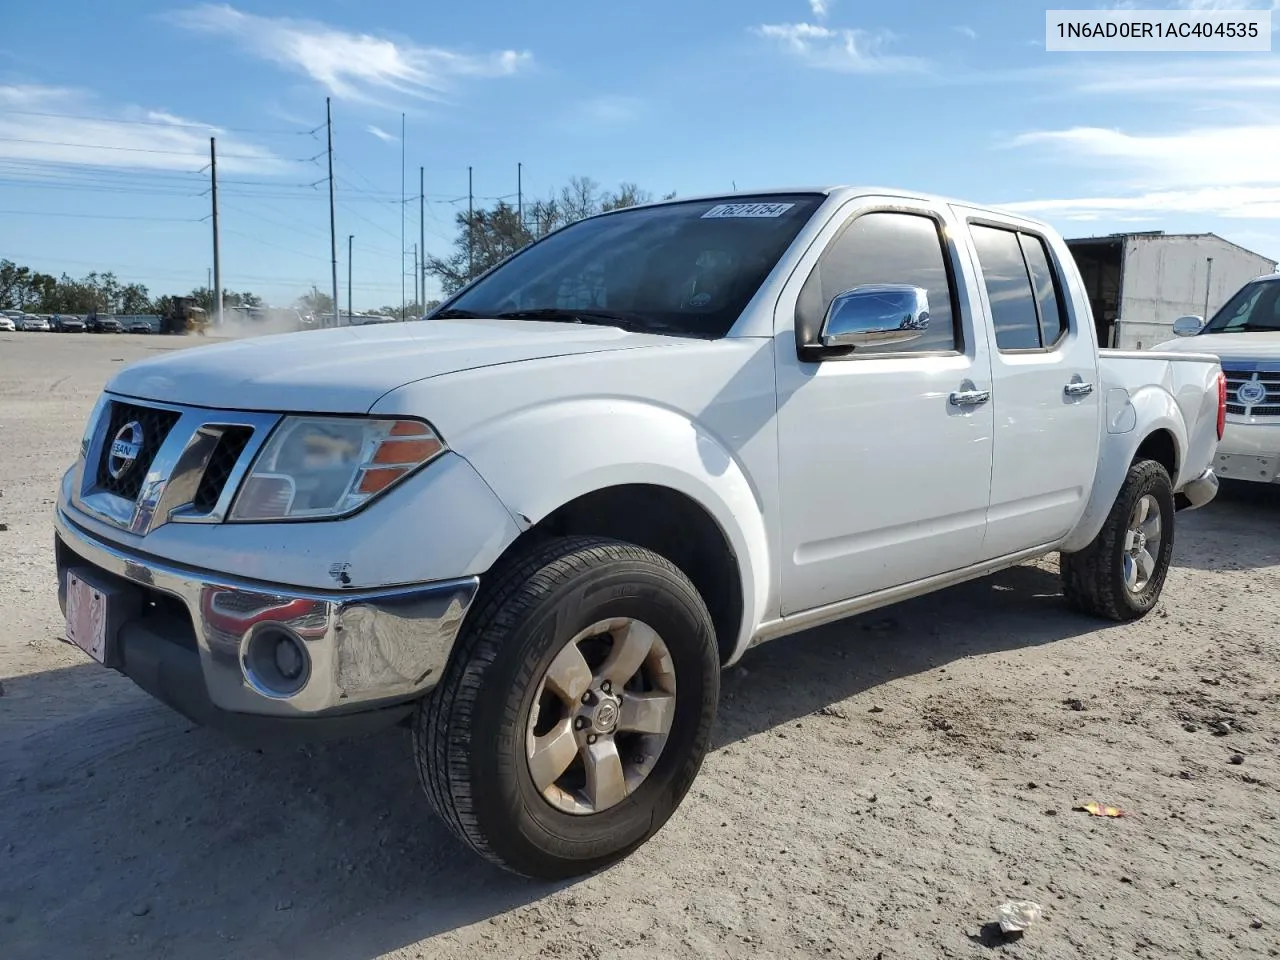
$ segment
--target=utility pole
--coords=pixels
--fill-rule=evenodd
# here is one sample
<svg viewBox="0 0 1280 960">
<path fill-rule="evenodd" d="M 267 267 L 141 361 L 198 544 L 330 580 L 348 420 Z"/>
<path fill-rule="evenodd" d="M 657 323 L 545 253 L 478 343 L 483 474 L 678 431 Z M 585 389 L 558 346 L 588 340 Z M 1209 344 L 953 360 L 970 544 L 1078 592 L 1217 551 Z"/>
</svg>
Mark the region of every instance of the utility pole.
<svg viewBox="0 0 1280 960">
<path fill-rule="evenodd" d="M 1206 284 L 1203 320 L 1206 324 L 1209 319 L 1209 304 L 1211 284 L 1213 257 L 1206 258 L 1207 263 Z"/>
<path fill-rule="evenodd" d="M 420 306 L 421 302 L 419 294 L 419 246 L 415 241 L 414 248 L 414 303 Z"/>
<path fill-rule="evenodd" d="M 401 233 L 400 242 L 401 248 L 399 270 L 401 281 L 401 298 L 400 321 L 404 321 L 406 316 L 405 299 L 404 257 L 406 252 L 405 235 L 405 115 L 402 111 L 402 129 L 400 141 L 402 150 L 401 177 L 401 202 L 400 206 L 401 218 Z"/>
<path fill-rule="evenodd" d="M 522 163 L 518 162 L 517 168 L 517 200 L 519 224 L 524 227 L 523 205 L 522 198 Z"/>
<path fill-rule="evenodd" d="M 353 235 L 349 235 L 348 240 L 348 325 L 352 322 L 353 313 L 352 306 L 352 293 L 353 289 L 352 278 L 352 247 Z"/>
<path fill-rule="evenodd" d="M 329 195 L 330 231 L 331 235 L 332 294 L 333 308 L 333 323 L 335 327 L 339 325 L 338 284 L 336 245 L 336 229 L 334 195 L 333 152 L 331 105 L 331 98 L 326 96 L 326 104 L 328 149 Z"/>
<path fill-rule="evenodd" d="M 217 196 L 216 155 L 216 138 L 210 137 L 211 173 L 212 229 L 213 253 L 213 261 L 212 272 L 214 316 L 213 321 L 215 327 L 221 327 L 223 320 L 223 305 L 220 257 L 219 224 Z"/>
<path fill-rule="evenodd" d="M 468 233 L 467 237 L 468 259 L 468 283 L 474 276 L 474 219 L 472 166 L 468 166 Z"/>
<path fill-rule="evenodd" d="M 419 215 L 420 219 L 420 235 L 419 244 L 421 252 L 421 262 L 417 272 L 420 289 L 419 305 L 425 302 L 425 220 L 424 167 L 420 166 L 420 193 L 419 197 L 420 203 Z"/>
</svg>

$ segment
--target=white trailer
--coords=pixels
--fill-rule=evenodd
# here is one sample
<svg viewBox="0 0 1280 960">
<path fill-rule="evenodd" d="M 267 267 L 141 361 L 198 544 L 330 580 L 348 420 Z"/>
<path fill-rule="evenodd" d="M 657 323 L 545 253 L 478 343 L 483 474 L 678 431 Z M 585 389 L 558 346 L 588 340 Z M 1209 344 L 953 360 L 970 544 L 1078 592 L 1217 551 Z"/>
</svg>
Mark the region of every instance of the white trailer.
<svg viewBox="0 0 1280 960">
<path fill-rule="evenodd" d="M 1196 234 L 1171 234 L 1157 231 L 1142 233 L 1124 233 L 1066 240 L 1086 285 L 1100 344 L 1126 349 L 1146 349 L 1171 338 L 1173 321 L 1183 315 L 1199 315 L 1208 318 L 1248 280 L 1276 271 L 1277 262 L 1210 233 Z"/>
</svg>

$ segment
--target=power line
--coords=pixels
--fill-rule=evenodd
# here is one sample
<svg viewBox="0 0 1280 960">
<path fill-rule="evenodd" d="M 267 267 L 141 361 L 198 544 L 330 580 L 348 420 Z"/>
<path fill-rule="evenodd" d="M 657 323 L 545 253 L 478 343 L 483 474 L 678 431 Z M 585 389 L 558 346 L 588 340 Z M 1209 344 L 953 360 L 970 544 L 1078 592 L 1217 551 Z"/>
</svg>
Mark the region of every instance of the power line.
<svg viewBox="0 0 1280 960">
<path fill-rule="evenodd" d="M 149 216 L 91 214 L 74 212 L 50 212 L 23 210 L 0 210 L 0 214 L 17 216 L 66 217 L 84 219 L 129 220 L 137 221 L 198 223 L 203 222 L 203 218 L 147 217 Z"/>
<path fill-rule="evenodd" d="M 298 256 L 322 261 L 328 264 L 328 258 L 322 257 L 296 250 L 266 241 L 256 236 L 224 228 L 222 232 L 226 234 L 231 234 L 256 243 Z"/>
<path fill-rule="evenodd" d="M 189 157 L 193 159 L 204 155 L 191 151 L 178 151 L 155 148 L 133 147 L 114 145 L 58 141 L 30 138 L 0 137 L 0 142 L 4 142 L 81 148 L 97 150 L 108 150 Z M 255 154 L 225 154 L 224 158 L 248 159 L 253 160 L 302 163 L 316 158 L 307 158 L 290 160 L 269 155 Z"/>
<path fill-rule="evenodd" d="M 116 118 L 86 115 L 17 110 L 0 110 L 0 115 L 25 116 L 117 124 L 199 129 L 211 132 L 228 132 L 251 133 L 262 135 L 307 135 L 315 131 L 278 128 L 257 128 L 227 127 L 217 124 L 169 120 L 152 120 Z"/>
</svg>

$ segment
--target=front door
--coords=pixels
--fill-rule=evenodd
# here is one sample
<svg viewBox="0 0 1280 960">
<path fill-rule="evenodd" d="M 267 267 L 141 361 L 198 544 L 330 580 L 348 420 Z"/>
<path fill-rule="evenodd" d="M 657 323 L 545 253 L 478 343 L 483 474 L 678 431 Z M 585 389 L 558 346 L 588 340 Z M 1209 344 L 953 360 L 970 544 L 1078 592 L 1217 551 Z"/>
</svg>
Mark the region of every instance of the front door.
<svg viewBox="0 0 1280 960">
<path fill-rule="evenodd" d="M 829 223 L 815 246 L 823 252 L 803 262 L 779 300 L 776 343 L 781 503 L 781 613 L 788 615 L 970 565 L 980 558 L 991 477 L 993 416 L 988 349 L 969 264 L 946 236 L 955 227 L 929 206 L 860 197 Z M 833 296 L 857 286 L 878 283 L 910 284 L 927 290 L 931 321 L 921 337 L 906 344 L 857 347 L 847 355 L 816 358 L 797 349 L 798 342 L 813 342 Z"/>
<path fill-rule="evenodd" d="M 1070 255 L 1065 246 L 1050 244 L 1042 233 L 1020 222 L 971 218 L 968 223 L 994 337 L 991 361 L 994 390 L 995 435 L 991 495 L 984 555 L 993 558 L 1052 543 L 1068 534 L 1081 515 L 1090 494 L 1097 463 L 1102 425 L 1095 331 L 1087 315 L 1078 314 L 1064 284 L 1062 264 Z"/>
</svg>

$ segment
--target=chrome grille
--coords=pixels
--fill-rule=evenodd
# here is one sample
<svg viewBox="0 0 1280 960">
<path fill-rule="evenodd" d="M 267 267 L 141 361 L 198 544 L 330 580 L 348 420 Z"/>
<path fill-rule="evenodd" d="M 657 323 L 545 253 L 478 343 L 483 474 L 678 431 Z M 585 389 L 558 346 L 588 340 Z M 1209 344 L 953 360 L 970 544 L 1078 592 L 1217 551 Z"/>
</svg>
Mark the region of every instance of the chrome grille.
<svg viewBox="0 0 1280 960">
<path fill-rule="evenodd" d="M 1227 381 L 1227 412 L 1236 415 L 1261 416 L 1280 416 L 1280 370 L 1264 370 L 1224 364 L 1223 368 Z M 1264 392 L 1257 400 L 1251 403 L 1241 403 L 1239 396 L 1239 389 L 1246 384 L 1255 381 Z"/>
<path fill-rule="evenodd" d="M 178 413 L 168 410 L 112 401 L 101 452 L 97 467 L 97 486 L 103 490 L 133 502 L 138 498 L 143 480 L 163 443 L 179 418 Z M 110 467 L 112 442 L 127 425 L 135 422 L 141 426 L 141 448 L 135 461 L 118 478 L 112 475 Z"/>
<path fill-rule="evenodd" d="M 142 536 L 165 523 L 217 523 L 224 518 L 236 489 L 265 439 L 281 417 L 277 414 L 229 411 L 156 404 L 106 395 L 101 399 L 79 461 L 72 499 L 76 506 L 102 520 Z M 120 450 L 113 460 L 112 445 L 122 430 Z M 125 470 L 120 467 L 132 452 L 134 461 Z"/>
<path fill-rule="evenodd" d="M 253 433 L 250 427 L 228 427 L 223 432 L 209 459 L 192 502 L 192 509 L 199 513 L 207 513 L 214 509 L 232 472 L 236 466 Z"/>
</svg>

